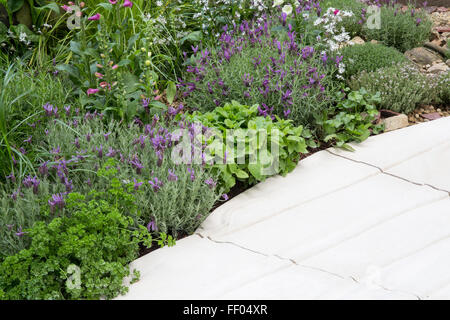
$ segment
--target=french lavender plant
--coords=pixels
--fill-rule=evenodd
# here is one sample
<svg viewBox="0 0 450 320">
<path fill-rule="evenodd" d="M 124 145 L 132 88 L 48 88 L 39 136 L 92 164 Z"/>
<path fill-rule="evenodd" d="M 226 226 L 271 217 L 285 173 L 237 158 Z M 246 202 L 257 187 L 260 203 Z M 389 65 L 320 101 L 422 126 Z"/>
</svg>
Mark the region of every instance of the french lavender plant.
<svg viewBox="0 0 450 320">
<path fill-rule="evenodd" d="M 40 138 L 23 143 L 24 152 L 35 153 L 35 173 L 27 175 L 21 178 L 12 173 L 8 175 L 7 181 L 0 190 L 0 203 L 3 209 L 0 213 L 0 257 L 5 257 L 26 248 L 30 242 L 25 231 L 39 221 L 50 222 L 53 218 L 67 215 L 66 199 L 74 192 L 89 196 L 93 190 L 110 190 L 110 182 L 99 172 L 105 169 L 115 169 L 114 177 L 120 181 L 116 188 L 124 188 L 133 195 L 137 210 L 130 210 L 128 205 L 121 206 L 122 214 L 132 217 L 135 227 L 141 225 L 145 226 L 152 222 L 157 230 L 176 236 L 193 232 L 207 216 L 214 204 L 222 195 L 216 184 L 218 178 L 201 162 L 189 162 L 177 163 L 172 160 L 172 152 L 181 139 L 178 131 L 186 130 L 193 140 L 195 135 L 193 125 L 184 120 L 174 121 L 176 115 L 183 107 L 169 108 L 168 112 L 153 117 L 148 124 L 138 120 L 128 125 L 113 120 L 105 125 L 104 114 L 87 112 L 83 114 L 76 111 L 71 113 L 69 108 L 58 108 L 47 103 L 44 107 L 42 125 L 35 128 L 35 136 Z M 104 192 L 102 199 L 114 202 L 118 201 L 111 192 Z M 127 203 L 128 199 L 121 199 Z M 47 216 L 41 213 L 48 212 Z"/>
<path fill-rule="evenodd" d="M 296 34 L 291 25 L 281 26 L 267 16 L 256 21 L 244 21 L 239 25 L 225 26 L 219 40 L 217 47 L 200 50 L 196 47 L 186 71 L 187 75 L 185 79 L 179 79 L 178 86 L 186 103 L 190 108 L 208 112 L 232 99 L 248 105 L 259 105 L 260 115 L 269 116 L 277 115 L 283 118 L 292 119 L 296 125 L 313 123 L 313 115 L 328 107 L 332 102 L 334 89 L 333 74 L 337 72 L 341 60 L 323 55 L 311 46 L 299 46 L 296 41 Z"/>
</svg>

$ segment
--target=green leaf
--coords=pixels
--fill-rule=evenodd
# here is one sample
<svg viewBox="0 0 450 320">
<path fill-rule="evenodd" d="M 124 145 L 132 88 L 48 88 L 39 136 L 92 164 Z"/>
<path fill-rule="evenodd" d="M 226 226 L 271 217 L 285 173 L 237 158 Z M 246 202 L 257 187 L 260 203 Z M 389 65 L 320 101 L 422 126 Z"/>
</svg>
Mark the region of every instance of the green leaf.
<svg viewBox="0 0 450 320">
<path fill-rule="evenodd" d="M 168 81 L 168 84 L 166 90 L 166 94 L 167 100 L 169 103 L 170 105 L 173 102 L 176 94 L 176 86 L 174 82 L 172 81 Z"/>
<path fill-rule="evenodd" d="M 263 177 L 262 176 L 261 171 L 262 173 L 262 168 L 260 163 L 256 163 L 258 164 L 250 164 L 249 163 L 248 168 L 250 172 L 257 180 L 261 181 Z"/>
<path fill-rule="evenodd" d="M 236 175 L 239 179 L 248 179 L 249 177 L 249 176 L 246 172 L 242 170 L 239 170 L 235 173 Z"/>
<path fill-rule="evenodd" d="M 201 31 L 196 31 L 192 32 L 180 40 L 180 44 L 183 45 L 185 41 L 193 42 L 197 42 L 201 40 L 202 36 L 202 35 Z"/>
<path fill-rule="evenodd" d="M 58 5 L 54 2 L 51 2 L 46 5 L 41 7 L 36 7 L 35 5 L 34 9 L 38 11 L 43 11 L 41 10 L 49 9 L 53 11 L 57 14 L 60 14 L 60 9 Z"/>
<path fill-rule="evenodd" d="M 21 9 L 24 3 L 24 0 L 8 0 L 7 4 L 8 10 L 9 8 L 10 13 L 13 13 Z"/>
<path fill-rule="evenodd" d="M 234 121 L 233 121 L 229 119 L 225 119 L 224 123 L 227 127 L 231 129 L 235 127 L 235 125 Z"/>
<path fill-rule="evenodd" d="M 102 7 L 108 11 L 111 11 L 113 8 L 112 4 L 108 3 L 99 3 L 98 6 Z"/>
</svg>

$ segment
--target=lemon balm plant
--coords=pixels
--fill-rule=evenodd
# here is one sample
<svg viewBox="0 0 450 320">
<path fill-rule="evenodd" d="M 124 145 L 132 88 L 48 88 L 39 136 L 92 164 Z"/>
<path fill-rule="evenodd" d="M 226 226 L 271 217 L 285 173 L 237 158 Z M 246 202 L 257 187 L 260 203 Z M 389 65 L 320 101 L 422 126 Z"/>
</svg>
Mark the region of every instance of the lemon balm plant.
<svg viewBox="0 0 450 320">
<path fill-rule="evenodd" d="M 275 116 L 262 116 L 258 115 L 260 109 L 258 105 L 248 106 L 242 105 L 236 101 L 232 101 L 207 113 L 202 114 L 197 112 L 187 116 L 190 121 L 199 122 L 212 131 L 203 138 L 207 146 L 204 160 L 206 165 L 211 166 L 218 175 L 221 183 L 227 192 L 239 181 L 248 185 L 252 185 L 273 175 L 280 174 L 284 176 L 295 168 L 302 153 L 307 153 L 307 148 L 317 146 L 312 137 L 310 131 L 300 126 L 294 126 L 291 120 L 285 120 Z"/>
</svg>

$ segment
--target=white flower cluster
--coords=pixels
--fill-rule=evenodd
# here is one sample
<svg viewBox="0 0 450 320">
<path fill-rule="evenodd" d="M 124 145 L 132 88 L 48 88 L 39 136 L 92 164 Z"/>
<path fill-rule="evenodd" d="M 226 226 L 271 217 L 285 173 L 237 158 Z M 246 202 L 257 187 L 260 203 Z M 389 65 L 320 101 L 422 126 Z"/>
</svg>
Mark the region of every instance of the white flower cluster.
<svg viewBox="0 0 450 320">
<path fill-rule="evenodd" d="M 349 32 L 346 32 L 344 27 L 338 30 L 337 24 L 343 20 L 343 18 L 353 16 L 353 13 L 350 11 L 343 11 L 333 8 L 328 8 L 325 14 L 321 17 L 317 18 L 314 22 L 314 26 L 323 25 L 326 33 L 325 36 L 325 40 L 330 50 L 333 51 L 339 49 L 340 45 L 350 40 Z"/>
</svg>

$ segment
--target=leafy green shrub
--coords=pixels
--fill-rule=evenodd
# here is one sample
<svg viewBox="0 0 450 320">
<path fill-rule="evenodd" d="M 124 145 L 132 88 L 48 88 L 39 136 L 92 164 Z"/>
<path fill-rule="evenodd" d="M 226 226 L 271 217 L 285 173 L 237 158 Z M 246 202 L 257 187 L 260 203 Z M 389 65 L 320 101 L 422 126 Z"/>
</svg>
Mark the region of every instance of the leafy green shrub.
<svg viewBox="0 0 450 320">
<path fill-rule="evenodd" d="M 372 72 L 363 72 L 350 80 L 349 85 L 353 90 L 358 90 L 363 87 L 373 94 L 379 91 L 381 100 L 379 104 L 379 108 L 386 109 L 402 113 L 408 113 L 414 110 L 417 106 L 431 102 L 433 99 L 433 92 L 431 83 L 424 74 L 423 74 L 414 66 L 409 63 L 401 63 L 390 67 L 381 68 Z"/>
<path fill-rule="evenodd" d="M 434 85 L 436 98 L 435 99 L 436 102 L 445 106 L 450 106 L 450 72 L 445 72 L 438 76 Z"/>
<path fill-rule="evenodd" d="M 106 182 L 96 174 L 105 164 L 117 170 L 116 175 L 123 184 L 131 188 L 141 215 L 136 215 L 125 208 L 122 212 L 132 218 L 136 224 L 153 225 L 152 229 L 168 233 L 174 236 L 193 232 L 207 216 L 221 195 L 220 190 L 212 183 L 208 186 L 204 181 L 215 181 L 218 177 L 200 163 L 192 162 L 177 163 L 172 160 L 172 153 L 179 142 L 178 132 L 188 132 L 192 126 L 184 121 L 174 124 L 173 119 L 175 109 L 170 107 L 167 113 L 155 117 L 147 124 L 140 122 L 127 125 L 116 121 L 106 122 L 102 114 L 88 112 L 84 114 L 67 106 L 58 108 L 47 103 L 38 125 L 33 133 L 31 141 L 22 143 L 22 151 L 28 155 L 33 166 L 28 176 L 20 176 L 19 164 L 13 167 L 14 173 L 8 172 L 7 183 L 1 186 L 0 201 L 4 208 L 0 212 L 0 228 L 7 228 L 7 225 L 14 225 L 14 232 L 18 227 L 29 228 L 37 220 L 42 219 L 41 212 L 52 195 L 74 192 L 88 194 L 91 188 L 102 190 L 108 187 Z M 7 255 L 21 249 L 26 245 L 11 232 L 0 236 L 0 245 L 1 253 Z"/>
<path fill-rule="evenodd" d="M 237 180 L 252 184 L 264 180 L 269 176 L 278 174 L 285 175 L 295 168 L 301 153 L 307 153 L 307 147 L 316 147 L 315 142 L 311 139 L 311 133 L 301 126 L 294 127 L 291 120 L 283 120 L 276 116 L 272 118 L 268 116 L 266 117 L 258 116 L 258 106 L 246 106 L 234 101 L 230 103 L 226 103 L 223 107 L 216 107 L 214 111 L 203 114 L 196 112 L 188 118 L 192 121 L 199 121 L 205 126 L 213 130 L 211 135 L 205 138 L 208 145 L 205 162 L 209 164 L 212 159 L 211 167 L 217 172 L 226 190 L 234 186 Z"/>
<path fill-rule="evenodd" d="M 378 112 L 375 105 L 380 102 L 379 94 L 372 95 L 363 89 L 358 91 L 352 91 L 345 97 L 345 93 L 340 93 L 339 97 L 341 100 L 335 107 L 328 110 L 318 117 L 317 122 L 322 128 L 325 142 L 333 141 L 338 146 L 350 150 L 354 149 L 346 143 L 352 141 L 361 142 L 367 139 L 372 132 L 376 134 L 383 130 L 382 125 L 377 125 L 373 123 L 377 118 Z"/>
<path fill-rule="evenodd" d="M 124 277 L 129 275 L 128 263 L 137 257 L 139 246 L 139 232 L 145 234 L 147 244 L 151 242 L 151 237 L 147 230 L 143 227 L 133 235 L 129 228 L 133 223 L 132 219 L 125 216 L 113 205 L 105 201 L 85 201 L 84 196 L 76 193 L 71 193 L 66 200 L 66 206 L 72 212 L 70 217 L 57 217 L 48 224 L 41 222 L 36 223 L 32 228 L 23 231 L 32 239 L 31 246 L 15 255 L 7 257 L 0 265 L 0 286 L 5 293 L 5 299 L 85 299 L 112 298 L 120 293 L 124 294 L 127 290 L 122 283 Z"/>
<path fill-rule="evenodd" d="M 347 80 L 352 76 L 357 74 L 362 71 L 366 71 L 368 72 L 397 63 L 407 61 L 403 54 L 395 49 L 379 44 L 366 43 L 361 45 L 352 45 L 343 48 L 341 52 L 343 56 L 343 60 L 346 66 L 344 76 Z"/>
<path fill-rule="evenodd" d="M 381 25 L 381 29 L 371 28 L 365 23 L 361 33 L 365 39 L 369 41 L 374 39 L 380 41 L 387 46 L 394 47 L 401 52 L 404 52 L 413 48 L 420 46 L 427 41 L 431 32 L 432 23 L 425 12 L 422 10 L 411 9 L 404 12 L 396 5 L 393 7 L 385 5 L 381 7 L 381 18 L 380 16 Z"/>
</svg>

